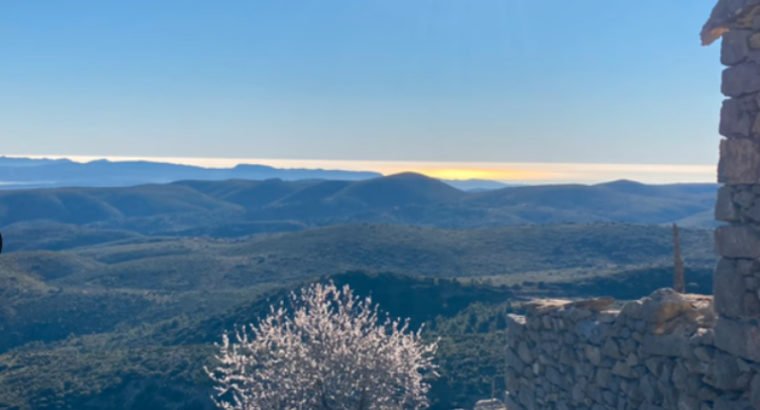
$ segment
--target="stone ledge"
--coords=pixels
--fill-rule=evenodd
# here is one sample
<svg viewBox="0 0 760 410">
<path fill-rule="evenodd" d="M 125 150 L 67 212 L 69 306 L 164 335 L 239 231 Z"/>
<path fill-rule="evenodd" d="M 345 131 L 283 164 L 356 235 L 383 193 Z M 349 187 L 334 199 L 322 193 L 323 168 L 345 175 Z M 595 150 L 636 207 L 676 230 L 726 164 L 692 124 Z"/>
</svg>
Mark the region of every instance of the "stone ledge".
<svg viewBox="0 0 760 410">
<path fill-rule="evenodd" d="M 508 326 L 507 373 L 509 409 L 601 409 L 624 408 L 655 409 L 677 408 L 692 409 L 742 409 L 751 405 L 760 406 L 760 379 L 760 323 L 749 321 L 732 321 L 722 318 L 716 323 L 710 296 L 679 294 L 670 289 L 662 289 L 643 299 L 626 303 L 620 311 L 606 309 L 596 302 L 534 301 L 531 305 L 544 307 L 527 311 L 525 316 L 512 315 Z"/>
<path fill-rule="evenodd" d="M 700 35 L 704 46 L 710 44 L 715 40 L 726 34 L 732 30 L 736 30 L 752 28 L 757 28 L 756 20 L 757 10 L 760 0 L 719 0 L 712 11 L 710 17 L 703 27 Z"/>
</svg>

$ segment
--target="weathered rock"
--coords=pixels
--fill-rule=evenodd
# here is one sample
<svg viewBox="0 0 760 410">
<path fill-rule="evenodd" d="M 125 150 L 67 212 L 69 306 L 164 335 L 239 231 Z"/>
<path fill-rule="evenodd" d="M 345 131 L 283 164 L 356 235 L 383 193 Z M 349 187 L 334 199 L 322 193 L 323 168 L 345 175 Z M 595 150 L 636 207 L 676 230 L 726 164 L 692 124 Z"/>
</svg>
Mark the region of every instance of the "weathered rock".
<svg viewBox="0 0 760 410">
<path fill-rule="evenodd" d="M 718 178 L 719 182 L 729 184 L 751 184 L 760 183 L 760 145 L 752 140 L 744 139 L 723 139 L 720 145 L 720 160 L 718 170 Z"/>
<path fill-rule="evenodd" d="M 730 67 L 724 70 L 722 78 L 722 91 L 724 95 L 731 97 L 738 97 L 760 91 L 760 65 L 754 62 L 746 62 Z"/>
<path fill-rule="evenodd" d="M 760 372 L 753 377 L 751 382 L 750 391 L 750 401 L 752 406 L 756 409 L 760 409 Z"/>
<path fill-rule="evenodd" d="M 691 303 L 681 294 L 671 289 L 661 289 L 656 291 L 645 301 L 642 307 L 642 318 L 646 321 L 652 324 L 660 324 L 672 319 L 679 315 L 683 312 L 691 308 Z"/>
<path fill-rule="evenodd" d="M 754 292 L 746 291 L 742 298 L 742 316 L 747 317 L 755 317 L 760 315 L 760 301 Z M 744 289 L 748 289 L 746 285 Z"/>
<path fill-rule="evenodd" d="M 534 299 L 524 305 L 528 313 L 537 313 L 554 310 L 558 308 L 564 307 L 572 303 L 572 301 L 561 299 Z"/>
<path fill-rule="evenodd" d="M 750 132 L 750 136 L 755 139 L 756 139 L 760 138 L 760 115 L 759 115 L 757 116 L 756 116 L 751 128 Z"/>
<path fill-rule="evenodd" d="M 641 319 L 643 312 L 643 306 L 647 298 L 640 300 L 632 301 L 625 304 L 621 310 L 621 316 L 623 316 L 635 320 Z"/>
<path fill-rule="evenodd" d="M 655 387 L 655 383 L 653 379 L 650 375 L 646 375 L 641 379 L 640 383 L 641 391 L 643 395 L 645 400 L 650 403 L 657 401 L 658 397 L 658 392 Z"/>
<path fill-rule="evenodd" d="M 631 368 L 627 363 L 620 361 L 615 363 L 612 369 L 612 373 L 617 376 L 625 378 L 634 378 L 635 376 Z"/>
<path fill-rule="evenodd" d="M 716 357 L 712 365 L 708 374 L 705 378 L 706 381 L 714 387 L 723 390 L 740 390 L 746 387 L 746 386 L 741 385 L 741 372 L 734 357 L 731 356 L 724 353 L 720 353 Z"/>
<path fill-rule="evenodd" d="M 758 118 L 757 114 L 760 110 L 756 96 L 752 95 L 740 98 L 733 98 L 725 100 L 722 105 L 721 111 L 719 131 L 721 135 L 731 138 L 749 138 L 753 136 L 753 132 Z"/>
<path fill-rule="evenodd" d="M 688 351 L 683 348 L 688 345 L 689 335 L 686 333 L 679 332 L 660 335 L 651 334 L 645 335 L 644 339 L 641 345 L 641 351 L 649 355 L 673 357 L 684 357 L 688 355 Z"/>
<path fill-rule="evenodd" d="M 760 324 L 756 321 L 746 321 L 734 320 L 727 318 L 720 318 L 717 323 L 715 330 L 715 345 L 720 349 L 733 355 L 756 362 L 760 362 Z"/>
<path fill-rule="evenodd" d="M 519 327 L 525 326 L 526 322 L 526 318 L 524 316 L 512 314 L 508 314 L 507 317 L 508 328 Z"/>
<path fill-rule="evenodd" d="M 756 259 L 760 258 L 760 232 L 752 227 L 741 225 L 732 225 L 730 226 L 723 226 L 718 228 L 715 233 L 715 242 L 718 253 L 725 258 L 744 259 Z"/>
<path fill-rule="evenodd" d="M 738 221 L 739 217 L 738 211 L 732 199 L 732 186 L 724 186 L 719 189 L 715 212 L 715 216 L 717 220 L 728 222 Z"/>
<path fill-rule="evenodd" d="M 614 299 L 606 297 L 604 298 L 596 298 L 573 302 L 567 306 L 568 308 L 575 307 L 573 308 L 586 309 L 597 312 L 603 310 L 607 308 L 614 303 Z"/>
<path fill-rule="evenodd" d="M 750 43 L 749 39 L 752 33 L 750 30 L 734 30 L 725 34 L 723 38 L 721 50 L 721 63 L 728 66 L 738 64 L 744 61 L 748 56 L 750 52 Z"/>
<path fill-rule="evenodd" d="M 602 332 L 596 321 L 590 320 L 585 320 L 578 322 L 574 328 L 575 334 L 581 338 L 586 340 L 594 345 L 598 345 L 602 339 Z"/>
<path fill-rule="evenodd" d="M 609 338 L 604 344 L 602 348 L 602 352 L 605 356 L 610 357 L 614 359 L 618 359 L 622 358 L 622 353 L 621 355 L 620 349 L 618 345 L 613 338 Z"/>
<path fill-rule="evenodd" d="M 519 357 L 524 364 L 531 364 L 533 360 L 533 355 L 527 343 L 523 341 L 519 343 L 517 352 Z"/>
<path fill-rule="evenodd" d="M 585 397 L 585 393 L 584 388 L 585 386 L 578 383 L 573 386 L 571 392 L 571 397 L 573 402 L 577 403 L 581 403 L 584 401 Z"/>
<path fill-rule="evenodd" d="M 740 398 L 722 397 L 718 397 L 714 404 L 714 410 L 754 410 L 748 400 Z"/>
<path fill-rule="evenodd" d="M 741 186 L 732 186 L 736 190 L 733 194 L 733 200 L 739 207 L 743 208 L 747 208 L 751 206 L 755 201 L 755 194 L 753 193 L 753 189 L 754 185 L 745 185 Z"/>
<path fill-rule="evenodd" d="M 707 45 L 724 35 L 731 30 L 750 28 L 755 28 L 754 21 L 755 11 L 760 0 L 719 0 L 713 9 L 709 19 L 704 25 L 700 34 L 703 45 Z"/>
<path fill-rule="evenodd" d="M 601 362 L 601 351 L 598 347 L 590 345 L 584 346 L 584 352 L 586 359 L 590 361 L 593 365 L 598 366 Z"/>
<path fill-rule="evenodd" d="M 650 297 L 624 305 L 621 311 L 593 309 L 589 306 L 564 304 L 534 310 L 527 314 L 517 341 L 507 341 L 507 388 L 517 394 L 515 409 L 632 409 L 712 408 L 711 404 L 723 399 L 727 405 L 744 405 L 752 399 L 750 386 L 760 386 L 760 379 L 752 379 L 760 369 L 760 359 L 748 352 L 755 351 L 760 356 L 760 333 L 760 327 L 753 321 L 744 321 L 738 332 L 731 329 L 721 334 L 722 327 L 715 329 L 714 315 L 710 298 L 697 295 L 680 294 L 668 289 L 654 292 Z M 724 267 L 742 278 L 736 282 L 743 287 L 752 286 L 760 280 L 760 263 L 749 260 L 730 260 L 723 263 Z M 570 323 L 562 328 L 558 323 Z"/>
<path fill-rule="evenodd" d="M 732 223 L 717 229 L 715 236 L 716 247 L 722 258 L 716 269 L 714 278 L 715 310 L 720 316 L 716 323 L 705 314 L 705 319 L 696 321 L 700 328 L 680 344 L 691 349 L 690 354 L 673 359 L 672 383 L 675 387 L 672 395 L 668 394 L 667 362 L 657 385 L 663 393 L 664 407 L 676 407 L 685 409 L 742 410 L 753 408 L 760 410 L 760 322 L 760 275 L 755 275 L 760 254 L 760 139 L 760 116 L 758 112 L 758 92 L 760 88 L 760 66 L 755 55 L 760 49 L 760 0 L 719 0 L 701 33 L 704 45 L 723 35 L 721 62 L 729 67 L 723 73 L 722 91 L 732 99 L 724 102 L 721 112 L 720 134 L 728 138 L 721 141 L 718 180 L 728 185 L 720 189 L 715 211 L 716 219 Z M 652 336 L 642 344 L 642 351 L 658 348 L 653 344 L 658 337 Z M 688 331 L 688 324 L 674 327 L 681 332 Z M 676 333 L 667 331 L 668 326 L 662 326 L 668 337 Z M 653 370 L 649 360 L 644 360 L 649 371 Z"/>
<path fill-rule="evenodd" d="M 487 400 L 481 400 L 476 402 L 475 406 L 473 410 L 507 410 L 506 405 L 498 399 L 491 399 Z"/>
<path fill-rule="evenodd" d="M 709 349 L 703 346 L 699 346 L 694 349 L 694 353 L 695 355 L 698 359 L 699 360 L 703 362 L 708 363 L 713 360 L 714 353 L 713 352 L 714 349 Z"/>
<path fill-rule="evenodd" d="M 741 317 L 743 313 L 743 299 L 737 295 L 744 295 L 744 276 L 745 266 L 749 262 L 739 260 L 722 258 L 719 262 L 715 272 L 714 279 L 715 307 L 716 311 L 720 314 L 729 317 Z"/>
</svg>

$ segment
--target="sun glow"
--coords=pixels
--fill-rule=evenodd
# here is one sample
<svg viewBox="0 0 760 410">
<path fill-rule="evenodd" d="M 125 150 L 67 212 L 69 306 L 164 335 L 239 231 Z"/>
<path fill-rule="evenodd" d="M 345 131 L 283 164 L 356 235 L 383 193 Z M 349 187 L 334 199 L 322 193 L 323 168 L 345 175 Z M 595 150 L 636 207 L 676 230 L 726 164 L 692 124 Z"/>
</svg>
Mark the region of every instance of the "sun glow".
<svg viewBox="0 0 760 410">
<path fill-rule="evenodd" d="M 539 171 L 535 171 L 515 169 L 500 169 L 478 168 L 432 168 L 419 171 L 428 176 L 441 179 L 454 180 L 467 180 L 474 179 L 504 181 L 530 181 L 540 180 L 546 178 L 547 174 Z"/>
</svg>

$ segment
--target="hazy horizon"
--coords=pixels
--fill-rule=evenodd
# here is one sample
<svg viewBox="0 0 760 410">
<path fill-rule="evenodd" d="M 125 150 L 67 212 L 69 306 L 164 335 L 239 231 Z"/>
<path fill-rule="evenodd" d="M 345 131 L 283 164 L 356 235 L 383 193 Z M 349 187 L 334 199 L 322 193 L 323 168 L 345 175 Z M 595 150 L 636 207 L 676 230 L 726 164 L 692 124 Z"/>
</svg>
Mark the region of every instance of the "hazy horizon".
<svg viewBox="0 0 760 410">
<path fill-rule="evenodd" d="M 103 159 L 115 162 L 124 161 L 144 161 L 197 166 L 207 168 L 229 168 L 243 164 L 256 164 L 282 168 L 327 169 L 353 171 L 369 171 L 387 175 L 405 172 L 414 172 L 441 179 L 457 180 L 479 179 L 522 184 L 579 183 L 597 183 L 625 179 L 654 184 L 679 183 L 715 183 L 715 166 L 704 164 L 633 164 L 497 162 L 425 161 L 338 160 L 300 159 L 244 158 L 163 157 L 97 156 L 67 155 L 20 155 L 3 155 L 10 158 L 57 159 L 67 159 L 77 162 L 89 162 Z"/>
</svg>

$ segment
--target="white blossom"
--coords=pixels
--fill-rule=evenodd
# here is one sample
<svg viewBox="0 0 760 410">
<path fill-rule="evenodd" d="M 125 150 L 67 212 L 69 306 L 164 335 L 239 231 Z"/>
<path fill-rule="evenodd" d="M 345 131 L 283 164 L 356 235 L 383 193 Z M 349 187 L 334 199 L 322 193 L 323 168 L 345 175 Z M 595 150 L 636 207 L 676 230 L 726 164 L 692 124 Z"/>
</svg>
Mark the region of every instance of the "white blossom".
<svg viewBox="0 0 760 410">
<path fill-rule="evenodd" d="M 414 332 L 409 329 L 409 321 L 387 319 L 379 320 L 378 307 L 368 298 L 360 301 L 347 285 L 341 289 L 331 283 L 311 285 L 290 296 L 290 310 L 283 304 L 271 307 L 268 315 L 256 325 L 250 325 L 237 329 L 232 337 L 224 333 L 217 357 L 219 364 L 214 370 L 206 370 L 216 386 L 215 402 L 221 409 L 250 410 L 385 410 L 422 409 L 428 407 L 429 380 L 437 375 L 433 359 L 438 344 L 422 342 L 420 331 Z"/>
</svg>

